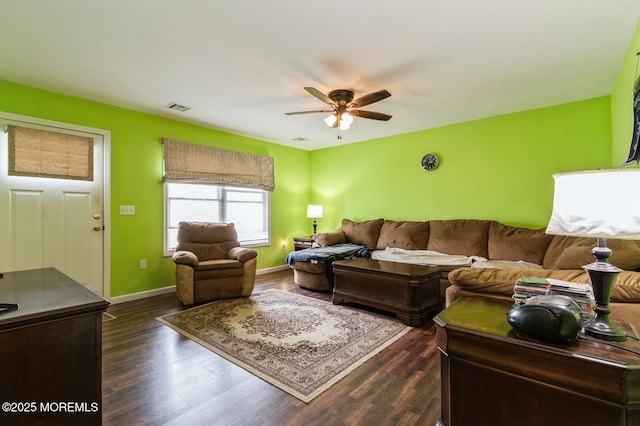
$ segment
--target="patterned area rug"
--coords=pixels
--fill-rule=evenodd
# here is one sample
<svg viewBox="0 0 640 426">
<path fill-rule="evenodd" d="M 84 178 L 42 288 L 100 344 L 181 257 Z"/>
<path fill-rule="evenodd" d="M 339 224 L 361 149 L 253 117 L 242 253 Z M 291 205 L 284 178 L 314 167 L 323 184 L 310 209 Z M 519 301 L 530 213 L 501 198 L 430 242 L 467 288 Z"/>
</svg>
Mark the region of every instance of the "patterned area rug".
<svg viewBox="0 0 640 426">
<path fill-rule="evenodd" d="M 411 329 L 397 320 L 307 297 L 278 290 L 268 290 L 245 298 L 222 300 L 158 318 L 161 322 L 252 373 L 307 403 Z"/>
</svg>

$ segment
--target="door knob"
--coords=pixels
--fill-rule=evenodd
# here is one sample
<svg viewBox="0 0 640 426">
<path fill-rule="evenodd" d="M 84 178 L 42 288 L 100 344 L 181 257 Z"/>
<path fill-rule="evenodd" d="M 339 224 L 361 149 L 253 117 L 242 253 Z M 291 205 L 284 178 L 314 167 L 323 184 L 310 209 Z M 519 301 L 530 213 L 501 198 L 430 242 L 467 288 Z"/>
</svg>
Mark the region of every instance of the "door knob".
<svg viewBox="0 0 640 426">
<path fill-rule="evenodd" d="M 93 218 L 97 220 L 101 219 L 101 215 L 98 213 L 97 213 L 93 215 Z"/>
<path fill-rule="evenodd" d="M 93 227 L 93 230 L 96 231 L 100 231 L 102 228 L 102 226 L 97 225 Z"/>
</svg>

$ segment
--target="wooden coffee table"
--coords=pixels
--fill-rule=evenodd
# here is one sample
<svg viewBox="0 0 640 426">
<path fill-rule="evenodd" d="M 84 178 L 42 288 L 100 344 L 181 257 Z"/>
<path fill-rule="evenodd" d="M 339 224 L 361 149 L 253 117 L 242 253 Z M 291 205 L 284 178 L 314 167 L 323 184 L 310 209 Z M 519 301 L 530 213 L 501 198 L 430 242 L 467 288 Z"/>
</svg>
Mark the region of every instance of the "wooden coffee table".
<svg viewBox="0 0 640 426">
<path fill-rule="evenodd" d="M 333 262 L 335 280 L 333 294 L 333 303 L 353 302 L 395 313 L 399 319 L 409 326 L 421 326 L 432 312 L 442 309 L 443 305 L 443 299 L 440 293 L 440 280 L 441 272 L 437 267 L 416 265 L 374 260 L 361 258 Z"/>
<path fill-rule="evenodd" d="M 543 425 L 640 425 L 640 344 L 632 328 L 627 329 L 630 336 L 626 342 L 610 342 L 593 338 L 581 338 L 573 344 L 549 344 L 517 334 L 506 321 L 506 313 L 512 303 L 479 297 L 461 298 L 436 316 L 437 343 L 441 354 L 441 392 L 442 416 L 438 424 L 446 426 L 467 425 L 507 425 L 520 424 Z M 626 329 L 628 324 L 619 323 Z"/>
</svg>

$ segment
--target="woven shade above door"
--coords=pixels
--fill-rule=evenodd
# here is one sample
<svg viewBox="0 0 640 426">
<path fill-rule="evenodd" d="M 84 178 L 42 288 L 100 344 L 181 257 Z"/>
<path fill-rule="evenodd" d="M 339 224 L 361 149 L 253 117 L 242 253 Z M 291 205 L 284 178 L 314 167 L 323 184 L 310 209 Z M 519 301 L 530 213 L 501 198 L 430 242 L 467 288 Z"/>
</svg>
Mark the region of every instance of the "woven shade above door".
<svg viewBox="0 0 640 426">
<path fill-rule="evenodd" d="M 9 175 L 16 176 L 25 176 L 68 179 L 93 181 L 93 139 L 90 137 L 73 135 L 11 125 L 7 127 L 9 138 Z"/>
</svg>

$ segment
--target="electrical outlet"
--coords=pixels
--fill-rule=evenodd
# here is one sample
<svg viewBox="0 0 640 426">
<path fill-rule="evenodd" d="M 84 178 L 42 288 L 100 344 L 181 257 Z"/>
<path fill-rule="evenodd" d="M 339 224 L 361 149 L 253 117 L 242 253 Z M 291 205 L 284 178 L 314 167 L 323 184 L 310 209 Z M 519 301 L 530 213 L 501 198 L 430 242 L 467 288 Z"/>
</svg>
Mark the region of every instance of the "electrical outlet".
<svg viewBox="0 0 640 426">
<path fill-rule="evenodd" d="M 140 262 L 140 269 L 146 269 L 147 267 L 147 260 L 145 259 L 141 259 Z"/>
<path fill-rule="evenodd" d="M 135 215 L 135 206 L 131 205 L 121 205 L 120 208 L 120 215 Z"/>
</svg>

